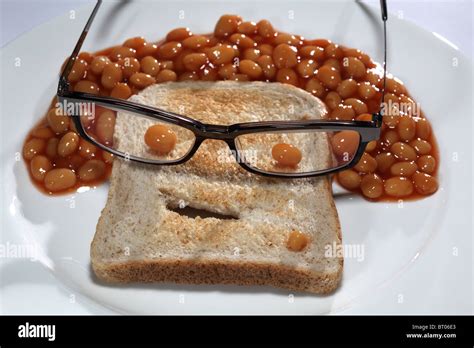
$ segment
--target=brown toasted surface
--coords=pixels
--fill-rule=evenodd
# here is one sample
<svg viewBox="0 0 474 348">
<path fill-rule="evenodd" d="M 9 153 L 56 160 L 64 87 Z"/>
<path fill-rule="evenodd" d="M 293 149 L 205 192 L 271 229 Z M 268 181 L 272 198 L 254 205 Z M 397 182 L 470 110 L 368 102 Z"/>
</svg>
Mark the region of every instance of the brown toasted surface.
<svg viewBox="0 0 474 348">
<path fill-rule="evenodd" d="M 340 226 L 333 200 L 329 181 L 327 177 L 292 180 L 270 179 L 248 173 L 233 161 L 219 162 L 216 151 L 228 145 L 217 141 L 206 141 L 190 161 L 178 166 L 147 166 L 115 160 L 108 199 L 99 221 L 91 250 L 92 266 L 98 277 L 106 281 L 168 281 L 184 283 L 266 284 L 296 290 L 326 293 L 337 287 L 342 273 L 342 259 L 325 257 L 326 246 L 341 243 Z M 135 98 L 136 101 L 186 115 L 208 123 L 228 124 L 247 121 L 306 118 L 310 115 L 315 118 L 325 117 L 325 109 L 321 102 L 304 91 L 286 85 L 259 83 L 246 84 L 220 82 L 216 83 L 179 83 L 153 86 L 155 90 L 147 89 Z M 189 217 L 168 209 L 178 207 L 180 202 L 194 208 L 232 216 L 236 219 Z M 289 251 L 286 245 L 289 234 L 293 230 L 301 231 L 309 237 L 310 244 L 300 252 Z M 117 120 L 116 133 L 122 145 L 137 128 L 121 121 L 120 116 Z M 319 149 L 322 158 L 327 158 L 327 143 Z M 286 113 L 291 106 L 295 112 Z"/>
</svg>

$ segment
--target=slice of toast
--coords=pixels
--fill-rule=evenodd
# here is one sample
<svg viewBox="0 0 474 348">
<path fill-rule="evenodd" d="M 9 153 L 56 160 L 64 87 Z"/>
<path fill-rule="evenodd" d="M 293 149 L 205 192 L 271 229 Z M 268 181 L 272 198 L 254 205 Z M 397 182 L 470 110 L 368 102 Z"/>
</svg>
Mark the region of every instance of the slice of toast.
<svg viewBox="0 0 474 348">
<path fill-rule="evenodd" d="M 149 166 L 118 159 L 114 162 L 110 188 L 106 205 L 102 212 L 91 248 L 92 267 L 97 277 L 108 282 L 168 282 L 202 284 L 270 285 L 289 289 L 323 294 L 333 291 L 341 281 L 343 258 L 325 256 L 328 247 L 334 248 L 341 244 L 341 231 L 328 177 L 304 179 L 278 179 L 262 177 L 245 171 L 234 161 L 218 160 L 219 153 L 228 147 L 223 141 L 206 140 L 192 158 L 184 164 L 172 166 Z M 134 96 L 131 100 L 192 117 L 203 122 L 215 124 L 230 124 L 242 122 L 326 117 L 326 109 L 321 101 L 303 90 L 285 84 L 256 82 L 179 82 L 153 85 Z M 130 135 L 137 130 L 130 121 L 118 114 L 115 130 L 115 138 L 122 146 L 130 139 L 138 139 Z M 301 232 L 309 237 L 309 243 L 301 252 L 288 249 L 288 239 L 292 230 Z M 323 161 L 329 160 L 328 147 L 323 146 L 319 151 Z M 189 215 L 183 205 L 202 211 L 195 217 Z"/>
</svg>

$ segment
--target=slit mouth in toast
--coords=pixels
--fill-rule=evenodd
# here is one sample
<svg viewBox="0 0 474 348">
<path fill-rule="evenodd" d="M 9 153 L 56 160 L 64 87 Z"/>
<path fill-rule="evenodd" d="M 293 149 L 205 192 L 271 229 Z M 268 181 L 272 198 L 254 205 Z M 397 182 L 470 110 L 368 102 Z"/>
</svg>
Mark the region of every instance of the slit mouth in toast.
<svg viewBox="0 0 474 348">
<path fill-rule="evenodd" d="M 194 219 L 198 217 L 202 219 L 209 218 L 214 218 L 220 220 L 237 220 L 239 217 L 227 214 L 222 214 L 211 211 L 211 210 L 196 208 L 189 206 L 182 207 L 182 209 L 179 205 L 173 205 L 168 203 L 166 207 L 168 210 L 189 218 Z"/>
</svg>

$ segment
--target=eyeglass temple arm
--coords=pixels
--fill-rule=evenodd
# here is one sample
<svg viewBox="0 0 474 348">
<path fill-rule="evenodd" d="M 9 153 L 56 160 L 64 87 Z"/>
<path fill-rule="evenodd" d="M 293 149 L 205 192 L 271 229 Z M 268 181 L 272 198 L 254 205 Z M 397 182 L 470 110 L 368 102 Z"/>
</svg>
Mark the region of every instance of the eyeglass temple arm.
<svg viewBox="0 0 474 348">
<path fill-rule="evenodd" d="M 98 0 L 78 40 L 75 47 L 66 64 L 61 74 L 57 94 L 60 96 L 69 90 L 69 86 L 68 77 L 78 56 L 84 41 L 88 33 L 90 27 L 97 13 L 102 2 L 102 0 Z"/>
<path fill-rule="evenodd" d="M 377 116 L 377 120 L 381 123 L 382 119 L 382 113 L 384 110 L 383 106 L 385 93 L 386 89 L 386 82 L 387 60 L 387 40 L 386 27 L 386 23 L 388 19 L 387 2 L 386 0 L 380 0 L 381 14 L 382 19 L 383 23 L 383 52 L 384 50 L 383 57 L 383 69 L 384 71 L 383 76 L 382 95 L 380 105 L 380 110 Z"/>
</svg>

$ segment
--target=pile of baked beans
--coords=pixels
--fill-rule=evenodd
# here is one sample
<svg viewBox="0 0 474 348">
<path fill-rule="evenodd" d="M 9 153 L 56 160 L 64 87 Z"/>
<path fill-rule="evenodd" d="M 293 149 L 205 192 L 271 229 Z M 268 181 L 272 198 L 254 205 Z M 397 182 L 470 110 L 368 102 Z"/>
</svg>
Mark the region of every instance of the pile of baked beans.
<svg viewBox="0 0 474 348">
<path fill-rule="evenodd" d="M 307 40 L 300 36 L 277 32 L 268 20 L 262 20 L 257 23 L 246 21 L 235 15 L 224 15 L 218 20 L 213 35 L 195 35 L 187 28 L 178 28 L 169 32 L 164 40 L 158 43 L 147 42 L 143 37 L 130 38 L 121 45 L 93 53 L 81 52 L 69 76 L 72 89 L 81 92 L 126 99 L 151 84 L 172 81 L 199 80 L 209 81 L 222 80 L 279 82 L 293 85 L 304 89 L 325 102 L 331 119 L 371 121 L 371 114 L 378 111 L 381 99 L 382 71 L 366 54 L 356 49 L 343 47 L 325 39 Z M 421 113 L 412 113 L 416 105 L 399 79 L 388 77 L 385 100 L 390 107 L 386 109 L 380 140 L 369 143 L 361 160 L 354 168 L 337 174 L 336 178 L 342 186 L 373 200 L 410 198 L 433 194 L 439 188 L 436 176 L 438 158 L 435 140 L 429 123 Z M 48 193 L 68 192 L 82 185 L 90 185 L 107 179 L 113 157 L 79 137 L 70 118 L 60 115 L 53 105 L 43 121 L 31 131 L 24 145 L 23 155 L 29 166 L 32 179 Z M 107 120 L 103 120 L 104 127 L 111 127 Z M 396 105 L 409 105 L 404 110 Z"/>
</svg>

